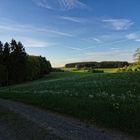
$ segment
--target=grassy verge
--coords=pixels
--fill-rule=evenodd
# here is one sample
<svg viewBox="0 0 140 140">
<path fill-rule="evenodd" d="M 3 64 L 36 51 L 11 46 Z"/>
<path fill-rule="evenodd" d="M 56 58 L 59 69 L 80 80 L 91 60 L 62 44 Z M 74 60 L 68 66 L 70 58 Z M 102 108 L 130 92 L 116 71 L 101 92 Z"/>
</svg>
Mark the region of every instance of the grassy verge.
<svg viewBox="0 0 140 140">
<path fill-rule="evenodd" d="M 80 69 L 79 70 L 76 68 L 62 68 L 62 70 L 67 71 L 81 73 L 88 73 L 88 70 Z M 105 72 L 106 73 L 116 73 L 118 69 L 119 68 L 99 68 L 94 70 L 101 70 Z"/>
<path fill-rule="evenodd" d="M 106 73 L 116 73 L 118 69 L 119 68 L 101 68 L 98 70 L 102 70 Z"/>
<path fill-rule="evenodd" d="M 121 73 L 107 74 L 106 73 L 102 74 L 73 73 L 67 72 L 63 73 L 53 73 L 48 77 L 38 81 L 25 84 L 18 85 L 10 87 L 10 92 L 8 88 L 0 88 L 0 97 L 19 101 L 37 106 L 46 109 L 48 109 L 68 114 L 75 117 L 88 120 L 106 127 L 113 128 L 124 131 L 124 132 L 128 132 L 132 134 L 139 135 L 140 131 L 140 84 L 139 86 L 140 80 L 140 72 Z"/>
</svg>

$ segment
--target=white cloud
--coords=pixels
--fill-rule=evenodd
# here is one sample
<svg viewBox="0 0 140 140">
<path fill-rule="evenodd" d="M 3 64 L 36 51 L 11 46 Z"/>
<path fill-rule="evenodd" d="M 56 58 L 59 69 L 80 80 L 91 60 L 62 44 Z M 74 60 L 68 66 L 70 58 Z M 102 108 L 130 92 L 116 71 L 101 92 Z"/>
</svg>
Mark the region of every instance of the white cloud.
<svg viewBox="0 0 140 140">
<path fill-rule="evenodd" d="M 16 38 L 14 39 L 21 41 L 25 47 L 49 47 L 57 45 L 55 44 L 57 43 L 53 43 L 47 40 L 48 41 L 40 39 L 36 37 L 30 37 L 35 34 L 37 35 L 39 31 L 40 32 L 43 33 L 41 32 L 49 33 L 55 35 L 65 36 L 69 36 L 71 35 L 63 32 L 60 32 L 51 28 L 41 28 L 26 24 L 20 24 L 12 20 L 6 19 L 2 19 L 1 17 L 0 24 L 0 33 L 1 31 L 0 37 L 3 42 L 5 42 L 9 40 L 9 42 L 12 38 Z"/>
<path fill-rule="evenodd" d="M 118 30 L 126 30 L 134 24 L 135 23 L 130 20 L 126 19 L 105 19 L 101 21 L 107 24 L 107 27 L 108 25 L 111 29 Z"/>
<path fill-rule="evenodd" d="M 102 43 L 102 41 L 100 39 L 96 38 L 92 38 L 92 40 L 97 42 L 98 44 L 95 45 L 95 44 L 89 47 L 82 48 L 72 47 L 68 47 L 69 49 L 77 51 L 85 51 L 94 49 L 98 47 L 104 47 L 106 45 L 112 45 L 117 44 L 123 42 L 125 42 L 129 39 L 126 39 L 118 40 L 106 43 Z M 116 50 L 114 51 L 121 49 L 119 48 L 111 48 L 112 50 Z M 89 41 L 89 39 L 81 39 L 84 41 Z"/>
<path fill-rule="evenodd" d="M 74 35 L 70 33 L 60 31 L 49 27 L 44 28 L 42 27 L 36 27 L 32 25 L 25 25 L 16 23 L 12 24 L 14 23 L 5 23 L 7 24 L 0 23 L 0 30 L 4 31 L 8 31 L 23 32 L 44 32 L 49 34 L 49 33 L 54 35 L 57 36 L 58 36 L 73 37 Z"/>
<path fill-rule="evenodd" d="M 47 0 L 32 0 L 40 7 L 42 7 L 48 9 L 53 9 L 53 7 L 47 3 Z"/>
<path fill-rule="evenodd" d="M 67 47 L 67 48 L 78 51 L 82 51 L 83 49 L 75 47 Z"/>
<path fill-rule="evenodd" d="M 5 31 L 9 31 L 22 32 L 28 32 L 29 31 L 25 26 L 17 25 L 8 25 L 0 24 L 0 29 Z"/>
<path fill-rule="evenodd" d="M 115 48 L 111 48 L 111 50 L 115 50 L 116 51 L 121 50 L 121 48 L 113 47 Z"/>
<path fill-rule="evenodd" d="M 100 35 L 93 37 L 84 38 L 80 39 L 83 41 L 87 41 L 86 42 L 91 44 L 91 42 L 93 46 L 92 47 L 88 47 L 87 49 L 91 49 L 97 47 L 102 47 L 103 45 L 103 47 L 107 45 L 110 46 L 117 44 L 124 43 L 122 42 L 127 42 L 128 41 L 127 37 L 126 39 L 123 33 L 123 35 L 117 34 L 110 34 L 108 35 L 104 35 L 98 36 Z"/>
<path fill-rule="evenodd" d="M 87 8 L 87 5 L 82 2 L 79 0 L 32 0 L 39 6 L 47 9 L 56 10 L 70 10 L 76 8 L 84 9 Z"/>
<path fill-rule="evenodd" d="M 59 3 L 62 9 L 65 9 L 63 10 L 67 9 L 70 10 L 68 9 L 79 8 L 84 8 L 85 6 L 85 4 L 84 4 L 78 0 L 58 0 Z"/>
<path fill-rule="evenodd" d="M 84 38 L 80 40 L 88 42 L 93 43 L 102 43 L 101 39 L 96 37 L 90 37 L 88 38 Z"/>
<path fill-rule="evenodd" d="M 100 39 L 96 38 L 91 38 L 98 43 L 101 43 L 102 41 Z"/>
<path fill-rule="evenodd" d="M 73 22 L 80 23 L 84 23 L 86 21 L 84 19 L 76 17 L 59 17 L 59 19 L 61 19 Z"/>
<path fill-rule="evenodd" d="M 54 35 L 58 34 L 57 35 L 68 37 L 71 37 L 76 36 L 70 33 L 58 31 L 54 29 L 50 29 L 52 28 L 48 29 L 44 28 L 41 29 L 42 28 L 38 29 L 38 31 L 47 32 L 53 33 Z"/>
<path fill-rule="evenodd" d="M 135 33 L 131 33 L 127 35 L 126 36 L 127 39 L 135 41 L 140 42 L 140 35 L 139 35 Z"/>
<path fill-rule="evenodd" d="M 37 39 L 24 37 L 19 37 L 19 39 L 17 36 L 17 40 L 18 39 L 22 42 L 23 42 L 24 46 L 27 47 L 49 47 L 50 45 L 50 43 L 48 42 Z"/>
<path fill-rule="evenodd" d="M 31 48 L 29 47 L 36 48 L 44 48 L 53 47 L 57 45 L 56 43 L 52 43 L 52 42 L 40 39 L 37 39 L 29 36 L 29 37 L 15 35 L 11 37 L 12 36 L 1 36 L 0 34 L 1 41 L 4 42 L 11 41 L 12 38 L 16 39 L 18 41 L 22 42 L 22 44 L 23 44 L 25 48 Z"/>
</svg>

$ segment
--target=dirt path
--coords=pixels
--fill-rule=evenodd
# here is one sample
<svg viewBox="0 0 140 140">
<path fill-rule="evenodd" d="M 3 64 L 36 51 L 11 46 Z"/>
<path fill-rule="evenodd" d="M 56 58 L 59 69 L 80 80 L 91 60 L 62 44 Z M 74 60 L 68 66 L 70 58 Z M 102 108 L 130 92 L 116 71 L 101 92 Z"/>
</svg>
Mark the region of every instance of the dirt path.
<svg viewBox="0 0 140 140">
<path fill-rule="evenodd" d="M 128 137 L 121 134 L 118 134 L 105 131 L 106 130 L 99 129 L 94 126 L 90 126 L 77 120 L 65 117 L 61 115 L 47 111 L 36 108 L 32 106 L 26 105 L 22 103 L 1 99 L 0 100 L 0 107 L 3 107 L 9 109 L 9 110 L 14 112 L 25 118 L 29 121 L 35 123 L 37 126 L 47 130 L 57 136 L 65 140 L 132 140 L 132 138 L 128 138 Z M 45 137 L 44 140 L 46 140 Z M 0 128 L 2 127 L 1 125 Z M 0 134 L 1 136 L 1 132 Z"/>
<path fill-rule="evenodd" d="M 0 140 L 14 140 L 14 137 L 10 134 L 12 133 L 8 131 L 11 131 L 9 130 L 7 125 L 5 123 L 1 122 L 0 123 Z"/>
<path fill-rule="evenodd" d="M 60 138 L 51 132 L 47 129 L 43 127 L 42 127 L 26 118 L 19 114 L 4 107 L 0 106 L 0 140 L 61 140 Z"/>
</svg>

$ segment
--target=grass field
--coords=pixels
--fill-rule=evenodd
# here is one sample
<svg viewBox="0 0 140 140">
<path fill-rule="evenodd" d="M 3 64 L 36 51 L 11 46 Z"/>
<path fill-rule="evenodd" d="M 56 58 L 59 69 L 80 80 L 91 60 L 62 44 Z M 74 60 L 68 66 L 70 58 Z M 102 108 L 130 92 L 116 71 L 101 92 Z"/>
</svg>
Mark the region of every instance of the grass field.
<svg viewBox="0 0 140 140">
<path fill-rule="evenodd" d="M 94 70 L 101 70 L 105 72 L 106 73 L 116 73 L 118 69 L 119 68 L 99 68 Z M 72 72 L 79 72 L 83 73 L 84 72 L 88 72 L 88 70 L 80 69 L 79 70 L 75 68 L 61 68 L 62 70 Z"/>
<path fill-rule="evenodd" d="M 99 70 L 102 70 L 106 73 L 116 73 L 118 69 L 119 68 L 101 68 L 103 69 L 100 68 Z"/>
<path fill-rule="evenodd" d="M 52 73 L 48 76 L 42 79 L 36 81 L 30 82 L 23 84 L 2 88 L 0 88 L 0 97 L 19 101 L 37 106 L 42 108 L 51 110 L 70 115 L 81 119 L 90 121 L 96 124 L 109 128 L 114 128 L 126 132 L 133 134 L 140 134 L 140 72 L 120 73 L 105 73 L 101 74 L 83 73 L 61 72 L 55 72 L 57 73 Z"/>
</svg>

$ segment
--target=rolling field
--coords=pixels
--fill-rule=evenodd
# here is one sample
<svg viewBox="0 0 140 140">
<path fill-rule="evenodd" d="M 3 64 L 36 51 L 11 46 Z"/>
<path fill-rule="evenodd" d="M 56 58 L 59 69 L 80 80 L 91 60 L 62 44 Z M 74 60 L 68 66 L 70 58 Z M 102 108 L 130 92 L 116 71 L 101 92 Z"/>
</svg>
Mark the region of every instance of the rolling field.
<svg viewBox="0 0 140 140">
<path fill-rule="evenodd" d="M 93 122 L 95 124 L 103 126 L 109 128 L 114 128 L 128 133 L 135 134 L 140 134 L 140 72 L 120 73 L 114 73 L 110 74 L 106 73 L 101 74 L 83 73 L 61 72 L 55 72 L 57 73 L 52 73 L 48 76 L 42 79 L 36 81 L 30 82 L 23 84 L 2 88 L 0 88 L 0 98 L 10 99 L 34 105 L 42 108 L 67 114 L 68 115 Z"/>
<path fill-rule="evenodd" d="M 105 72 L 106 73 L 116 73 L 118 69 L 119 68 L 99 68 L 94 70 L 101 70 Z M 62 70 L 72 72 L 79 72 L 83 73 L 84 72 L 88 72 L 88 70 L 79 69 L 81 70 L 79 70 L 75 68 L 61 68 Z"/>
<path fill-rule="evenodd" d="M 118 69 L 119 68 L 101 68 L 98 70 L 102 70 L 106 73 L 116 73 Z"/>
</svg>

